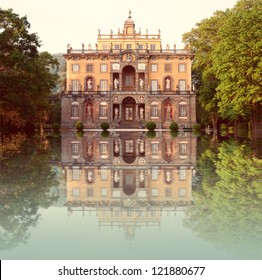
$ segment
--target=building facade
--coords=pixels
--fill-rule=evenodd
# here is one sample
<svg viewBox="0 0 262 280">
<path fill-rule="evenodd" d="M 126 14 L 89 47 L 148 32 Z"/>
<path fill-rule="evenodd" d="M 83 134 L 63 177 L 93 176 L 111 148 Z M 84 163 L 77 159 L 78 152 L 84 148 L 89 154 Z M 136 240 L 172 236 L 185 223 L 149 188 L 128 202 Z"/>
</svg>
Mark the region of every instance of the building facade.
<svg viewBox="0 0 262 280">
<path fill-rule="evenodd" d="M 62 128 L 73 128 L 78 121 L 82 122 L 86 128 L 100 128 L 101 122 L 108 122 L 111 128 L 139 128 L 144 127 L 146 122 L 151 121 L 155 122 L 158 128 L 168 128 L 171 122 L 176 122 L 181 127 L 191 127 L 196 122 L 195 97 L 191 84 L 191 66 L 193 55 L 188 48 L 179 50 L 174 46 L 173 50 L 167 45 L 165 49 L 162 48 L 160 30 L 155 34 L 136 32 L 135 25 L 130 12 L 128 18 L 124 23 L 124 28 L 116 34 L 112 33 L 105 35 L 98 30 L 98 36 L 96 45 L 94 49 L 89 44 L 87 48 L 82 44 L 82 49 L 76 50 L 68 45 L 67 52 L 64 56 L 66 60 L 67 72 L 65 88 L 61 95 L 62 109 Z"/>
</svg>

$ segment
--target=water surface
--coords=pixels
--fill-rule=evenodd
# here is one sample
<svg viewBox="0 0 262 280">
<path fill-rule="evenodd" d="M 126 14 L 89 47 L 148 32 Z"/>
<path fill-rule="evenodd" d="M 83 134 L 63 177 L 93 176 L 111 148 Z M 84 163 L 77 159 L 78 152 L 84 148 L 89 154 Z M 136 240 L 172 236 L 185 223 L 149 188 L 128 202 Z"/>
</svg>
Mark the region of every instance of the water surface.
<svg viewBox="0 0 262 280">
<path fill-rule="evenodd" d="M 249 139 L 225 139 L 219 141 L 208 136 L 197 137 L 190 133 L 171 134 L 167 132 L 159 132 L 154 135 L 147 135 L 141 132 L 133 133 L 120 132 L 102 136 L 99 132 L 90 132 L 79 136 L 71 132 L 58 137 L 33 137 L 29 139 L 23 134 L 2 136 L 0 172 L 0 259 L 7 259 L 245 259 L 262 259 L 262 212 L 261 151 Z"/>
</svg>

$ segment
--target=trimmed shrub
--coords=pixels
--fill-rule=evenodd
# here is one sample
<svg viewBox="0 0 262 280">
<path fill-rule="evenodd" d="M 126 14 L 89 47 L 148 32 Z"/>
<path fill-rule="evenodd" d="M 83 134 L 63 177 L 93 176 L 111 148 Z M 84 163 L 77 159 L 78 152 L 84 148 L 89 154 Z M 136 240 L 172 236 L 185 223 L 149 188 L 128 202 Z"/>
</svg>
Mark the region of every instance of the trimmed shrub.
<svg viewBox="0 0 262 280">
<path fill-rule="evenodd" d="M 79 120 L 76 124 L 76 128 L 78 131 L 82 131 L 84 128 L 84 124 L 81 122 Z"/>
<path fill-rule="evenodd" d="M 170 127 L 169 125 L 169 129 L 172 131 L 174 131 L 178 130 L 178 124 L 175 122 L 171 122 Z"/>
<path fill-rule="evenodd" d="M 193 125 L 193 130 L 200 131 L 201 129 L 201 124 L 199 124 L 197 123 Z"/>
<path fill-rule="evenodd" d="M 105 130 L 101 132 L 101 136 L 102 138 L 106 138 L 109 137 L 110 133 L 109 131 Z"/>
<path fill-rule="evenodd" d="M 194 136 L 201 136 L 201 131 L 197 130 L 194 130 L 193 133 Z"/>
<path fill-rule="evenodd" d="M 153 130 L 149 130 L 151 131 L 147 131 L 146 134 L 145 134 L 147 138 L 155 138 L 156 134 L 157 133 Z"/>
<path fill-rule="evenodd" d="M 108 128 L 109 130 L 109 126 L 110 127 L 108 122 L 102 122 L 100 125 L 101 129 L 103 129 L 105 132 Z"/>
<path fill-rule="evenodd" d="M 151 121 L 147 122 L 145 126 L 148 130 L 153 131 L 156 127 L 156 123 Z"/>
<path fill-rule="evenodd" d="M 76 132 L 76 136 L 79 140 L 80 139 L 84 136 L 84 132 L 81 130 L 80 130 Z"/>
<path fill-rule="evenodd" d="M 170 134 L 172 138 L 176 138 L 178 135 L 178 131 L 176 130 L 172 130 L 171 129 Z"/>
</svg>

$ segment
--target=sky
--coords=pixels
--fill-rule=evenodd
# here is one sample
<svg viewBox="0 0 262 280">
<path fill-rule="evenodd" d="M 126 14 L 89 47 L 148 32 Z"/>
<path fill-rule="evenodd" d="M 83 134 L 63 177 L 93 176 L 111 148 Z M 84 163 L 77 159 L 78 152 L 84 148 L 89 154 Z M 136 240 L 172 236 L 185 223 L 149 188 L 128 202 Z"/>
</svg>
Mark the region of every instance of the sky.
<svg viewBox="0 0 262 280">
<path fill-rule="evenodd" d="M 65 53 L 68 42 L 74 49 L 81 49 L 83 42 L 86 47 L 90 43 L 94 49 L 99 28 L 102 34 L 110 34 L 111 28 L 116 34 L 119 27 L 121 32 L 125 21 L 128 17 L 130 9 L 137 33 L 141 27 L 141 33 L 145 34 L 147 29 L 149 34 L 157 34 L 159 29 L 161 30 L 161 37 L 163 46 L 176 44 L 177 48 L 183 48 L 182 35 L 187 32 L 191 31 L 195 24 L 206 18 L 211 17 L 215 11 L 234 7 L 238 0 L 133 0 L 129 1 L 121 0 L 50 0 L 0 0 L 0 7 L 3 9 L 11 9 L 21 17 L 26 15 L 29 22 L 31 24 L 30 33 L 37 33 L 40 39 L 42 45 L 39 51 L 47 51 L 52 54 L 57 53 Z"/>
</svg>

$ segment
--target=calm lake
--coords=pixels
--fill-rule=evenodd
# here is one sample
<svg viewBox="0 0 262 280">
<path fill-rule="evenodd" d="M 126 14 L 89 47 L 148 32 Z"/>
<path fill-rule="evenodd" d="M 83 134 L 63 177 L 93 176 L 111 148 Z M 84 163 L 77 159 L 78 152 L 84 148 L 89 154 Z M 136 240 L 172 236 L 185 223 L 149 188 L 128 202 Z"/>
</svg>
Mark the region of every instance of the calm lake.
<svg viewBox="0 0 262 280">
<path fill-rule="evenodd" d="M 261 141 L 252 141 L 248 138 L 235 139 L 228 137 L 218 140 L 207 135 L 197 136 L 189 132 L 173 134 L 168 131 L 155 133 L 133 132 L 113 132 L 109 134 L 98 132 L 86 132 L 82 135 L 70 132 L 57 136 L 41 136 L 29 137 L 21 133 L 14 135 L 2 135 L 0 150 L 0 259 L 157 259 L 224 259 L 262 259 L 262 156 Z"/>
</svg>

